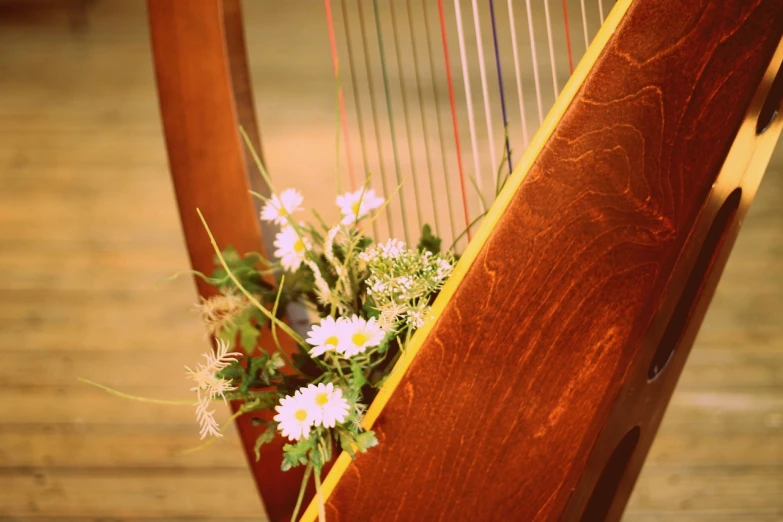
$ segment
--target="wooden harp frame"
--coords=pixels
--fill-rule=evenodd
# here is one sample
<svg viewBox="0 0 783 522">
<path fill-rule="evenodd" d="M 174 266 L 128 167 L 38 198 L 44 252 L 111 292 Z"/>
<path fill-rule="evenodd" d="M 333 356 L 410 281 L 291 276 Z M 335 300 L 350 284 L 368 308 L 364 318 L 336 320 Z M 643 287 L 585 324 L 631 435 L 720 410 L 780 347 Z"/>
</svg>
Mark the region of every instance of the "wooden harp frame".
<svg viewBox="0 0 783 522">
<path fill-rule="evenodd" d="M 364 424 L 377 432 L 381 445 L 354 461 L 341 454 L 324 483 L 328 520 L 619 520 L 658 427 L 730 251 L 782 128 L 775 114 L 780 107 L 783 7 L 766 0 L 701 1 L 619 0 L 606 20 L 467 250 L 434 307 L 435 320 L 417 332 L 404 359 L 368 411 Z M 222 248 L 230 244 L 240 251 L 261 250 L 263 239 L 249 191 L 249 170 L 238 131 L 240 123 L 257 139 L 238 0 L 148 0 L 160 101 L 172 174 L 193 267 L 207 273 L 213 266 L 212 250 L 194 209 L 200 207 Z M 259 464 L 252 458 L 256 429 L 240 418 L 239 427 L 260 492 L 273 522 L 290 518 L 301 474 L 278 471 L 279 444 L 265 448 Z M 302 519 L 312 522 L 318 513 L 312 501 Z M 202 296 L 213 291 L 197 281 Z"/>
</svg>

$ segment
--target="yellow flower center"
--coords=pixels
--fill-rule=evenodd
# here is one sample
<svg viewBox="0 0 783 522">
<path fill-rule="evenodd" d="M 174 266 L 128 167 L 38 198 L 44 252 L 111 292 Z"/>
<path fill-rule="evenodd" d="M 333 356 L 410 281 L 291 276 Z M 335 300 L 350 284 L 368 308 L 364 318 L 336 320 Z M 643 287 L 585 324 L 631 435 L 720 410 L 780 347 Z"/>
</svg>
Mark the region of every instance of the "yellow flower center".
<svg viewBox="0 0 783 522">
<path fill-rule="evenodd" d="M 339 344 L 339 340 L 337 336 L 330 336 L 325 340 L 324 344 L 327 345 L 336 346 Z"/>
<path fill-rule="evenodd" d="M 369 339 L 367 335 L 361 332 L 359 332 L 352 335 L 352 342 L 357 346 L 363 346 Z"/>
<path fill-rule="evenodd" d="M 300 409 L 296 411 L 294 415 L 295 419 L 301 422 L 305 421 L 307 419 L 308 415 L 306 410 L 304 409 Z"/>
<path fill-rule="evenodd" d="M 329 401 L 328 395 L 325 393 L 318 393 L 315 398 L 315 403 L 319 406 L 323 407 L 322 406 L 326 405 Z"/>
<path fill-rule="evenodd" d="M 305 245 L 301 239 L 299 239 L 295 242 L 294 247 L 294 251 L 298 253 L 301 253 L 305 251 Z"/>
<path fill-rule="evenodd" d="M 352 205 L 351 207 L 353 214 L 358 216 L 358 215 L 360 211 L 360 201 L 358 201 L 353 204 Z"/>
</svg>

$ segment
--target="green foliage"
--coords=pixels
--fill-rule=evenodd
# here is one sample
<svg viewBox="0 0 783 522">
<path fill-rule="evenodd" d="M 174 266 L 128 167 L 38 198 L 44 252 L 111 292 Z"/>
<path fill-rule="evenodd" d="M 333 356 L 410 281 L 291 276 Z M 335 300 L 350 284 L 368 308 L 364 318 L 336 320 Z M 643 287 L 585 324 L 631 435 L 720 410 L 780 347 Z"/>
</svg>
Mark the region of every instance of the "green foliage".
<svg viewBox="0 0 783 522">
<path fill-rule="evenodd" d="M 294 444 L 285 444 L 283 447 L 283 460 L 281 468 L 284 472 L 294 467 L 308 464 L 309 460 L 309 454 L 313 448 L 314 437 L 308 437 L 310 438 L 300 440 Z"/>
<path fill-rule="evenodd" d="M 245 289 L 254 294 L 263 294 L 271 290 L 271 286 L 263 280 L 263 274 L 258 268 L 258 262 L 264 258 L 257 253 L 248 253 L 242 256 L 231 246 L 229 246 L 221 252 L 229 268 Z M 210 278 L 226 282 L 222 285 L 238 291 L 236 286 L 230 279 L 226 270 L 223 269 L 218 260 L 217 256 L 215 256 L 215 263 L 216 267 Z"/>
<path fill-rule="evenodd" d="M 451 254 L 441 254 L 442 242 L 426 224 L 416 250 L 409 250 L 399 242 L 375 246 L 355 225 L 329 229 L 316 213 L 317 225 L 300 225 L 296 232 L 321 249 L 307 250 L 305 262 L 281 276 L 281 265 L 266 260 L 256 253 L 241 255 L 231 246 L 220 252 L 229 270 L 218 264 L 210 280 L 226 295 L 249 299 L 246 307 L 241 303 L 223 318 L 214 307 L 203 312 L 220 326 L 219 337 L 244 353 L 214 375 L 229 386 L 228 399 L 243 399 L 242 413 L 265 412 L 265 416 L 253 418 L 251 423 L 264 428 L 254 443 L 255 460 L 260 459 L 261 448 L 274 440 L 279 431 L 278 423 L 267 419 L 282 399 L 309 385 L 330 384 L 339 389 L 348 406 L 348 414 L 335 426 L 314 425 L 307 438 L 283 445 L 282 470 L 304 465 L 318 474 L 332 458 L 335 448 L 346 452 L 353 458 L 378 444 L 375 432 L 362 429 L 362 420 L 366 407 L 399 359 L 413 331 L 423 324 L 429 304 L 451 271 Z M 286 332 L 295 340 L 297 349 L 291 356 L 279 351 L 280 346 L 260 346 L 261 331 L 272 323 L 254 301 L 281 319 L 290 303 L 305 303 L 321 317 L 359 317 L 381 323 L 386 333 L 381 342 L 349 358 L 331 350 L 325 356 L 311 357 L 308 346 L 296 333 Z M 278 334 L 285 326 L 275 322 Z"/>
<path fill-rule="evenodd" d="M 272 422 L 270 423 L 266 423 L 266 428 L 262 434 L 258 436 L 254 445 L 254 451 L 256 462 L 260 461 L 260 448 L 265 444 L 272 442 L 276 435 L 277 424 Z"/>
<path fill-rule="evenodd" d="M 373 430 L 360 433 L 355 437 L 355 441 L 357 448 L 358 452 L 365 452 L 369 449 L 377 445 L 378 445 L 378 441 Z"/>
<path fill-rule="evenodd" d="M 360 390 L 368 382 L 364 375 L 364 371 L 361 365 L 356 361 L 351 361 L 351 373 L 353 377 L 351 384 L 353 389 Z"/>
<path fill-rule="evenodd" d="M 431 227 L 427 224 L 424 224 L 422 231 L 422 235 L 417 246 L 417 250 L 421 252 L 430 252 L 434 255 L 440 254 L 442 241 L 441 239 L 433 234 Z"/>
<path fill-rule="evenodd" d="M 355 432 L 347 429 L 339 429 L 337 431 L 340 447 L 349 454 L 351 458 L 355 458 L 357 453 L 363 453 L 378 444 L 374 431 Z"/>
<path fill-rule="evenodd" d="M 260 312 L 255 306 L 248 306 L 237 316 L 219 333 L 219 337 L 227 341 L 233 345 L 235 340 L 239 335 L 239 344 L 243 350 L 247 355 L 251 355 L 255 352 L 261 328 L 265 326 L 268 321 L 267 317 Z"/>
</svg>

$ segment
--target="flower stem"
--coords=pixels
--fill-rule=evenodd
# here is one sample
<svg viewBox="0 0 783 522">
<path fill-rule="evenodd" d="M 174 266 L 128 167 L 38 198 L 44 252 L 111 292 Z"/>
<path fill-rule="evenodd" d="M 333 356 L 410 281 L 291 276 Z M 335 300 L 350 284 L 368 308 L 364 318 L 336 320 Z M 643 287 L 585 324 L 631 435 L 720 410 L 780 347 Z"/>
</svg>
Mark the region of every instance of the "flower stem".
<svg viewBox="0 0 783 522">
<path fill-rule="evenodd" d="M 329 357 L 336 368 L 338 373 L 342 379 L 343 381 L 348 382 L 347 381 L 342 370 L 342 366 L 340 362 L 334 354 L 329 354 Z"/>
<path fill-rule="evenodd" d="M 275 193 L 271 178 L 259 156 L 252 142 L 243 127 L 240 125 L 239 130 L 244 142 L 248 148 L 254 161 L 270 191 L 270 192 Z"/>
<path fill-rule="evenodd" d="M 314 474 L 314 478 L 318 501 L 319 517 L 319 522 L 325 522 L 326 519 L 325 514 L 325 510 L 324 501 L 321 488 L 320 471 L 316 471 Z"/>
<path fill-rule="evenodd" d="M 82 383 L 94 386 L 110 394 L 126 399 L 146 403 L 170 405 L 195 405 L 199 401 L 187 400 L 172 400 L 148 398 L 129 394 L 122 392 L 101 384 L 81 377 L 77 377 L 77 380 Z"/>
<path fill-rule="evenodd" d="M 228 274 L 231 279 L 241 292 L 269 319 L 289 335 L 297 344 L 304 345 L 304 341 L 300 335 L 282 321 L 277 318 L 258 301 L 238 280 L 228 266 L 200 209 L 196 210 L 206 230 L 217 257 L 221 264 Z"/>
<path fill-rule="evenodd" d="M 291 518 L 291 522 L 296 522 L 301 506 L 309 477 L 313 469 L 313 464 L 309 462 L 305 470 L 304 475 L 297 499 L 297 501 Z"/>
<path fill-rule="evenodd" d="M 271 330 L 273 339 L 278 351 L 292 369 L 301 375 L 304 375 L 299 368 L 297 368 L 287 352 L 282 347 L 277 336 L 276 323 L 274 321 L 271 326 Z M 280 299 L 285 281 L 285 275 L 282 275 L 278 290 L 273 307 L 272 314 L 276 318 Z"/>
<path fill-rule="evenodd" d="M 486 215 L 488 211 L 483 212 L 472 221 L 465 230 L 456 237 L 451 245 L 446 252 L 451 252 L 454 248 L 459 240 L 481 219 Z"/>
</svg>

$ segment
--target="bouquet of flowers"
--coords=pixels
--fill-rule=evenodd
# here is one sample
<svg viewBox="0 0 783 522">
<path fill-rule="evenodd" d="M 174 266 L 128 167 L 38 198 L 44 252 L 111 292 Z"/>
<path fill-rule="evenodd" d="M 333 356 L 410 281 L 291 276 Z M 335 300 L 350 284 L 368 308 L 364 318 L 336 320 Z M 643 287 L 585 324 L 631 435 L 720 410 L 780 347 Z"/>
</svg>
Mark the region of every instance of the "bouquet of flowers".
<svg viewBox="0 0 783 522">
<path fill-rule="evenodd" d="M 274 262 L 254 253 L 241 256 L 231 248 L 220 252 L 205 220 L 201 216 L 216 252 L 217 269 L 210 277 L 199 274 L 220 290 L 197 305 L 208 333 L 215 338 L 216 351 L 204 354 L 204 361 L 186 372 L 195 382 L 196 414 L 202 438 L 222 436 L 210 404 L 217 400 L 242 400 L 238 414 L 266 411 L 275 414 L 253 419 L 254 424 L 266 426 L 255 445 L 257 459 L 260 447 L 279 435 L 288 439 L 280 462 L 283 470 L 306 465 L 299 504 L 311 473 L 319 489 L 321 471 L 338 447 L 353 456 L 378 444 L 373 432 L 362 428 L 363 413 L 402 356 L 413 332 L 427 321 L 431 303 L 452 271 L 454 256 L 440 251 L 440 241 L 425 225 L 419 244 L 412 248 L 394 238 L 377 245 L 363 232 L 386 203 L 367 184 L 361 189 L 335 198 L 343 219 L 337 224 L 329 227 L 315 210 L 313 222 L 301 221 L 303 196 L 290 188 L 263 198 L 265 203 L 260 218 L 280 227 L 274 239 Z M 313 324 L 303 336 L 282 321 L 283 311 L 291 305 L 306 307 Z M 258 346 L 263 328 L 271 328 L 271 346 Z M 296 349 L 283 350 L 281 336 L 287 336 Z"/>
</svg>

